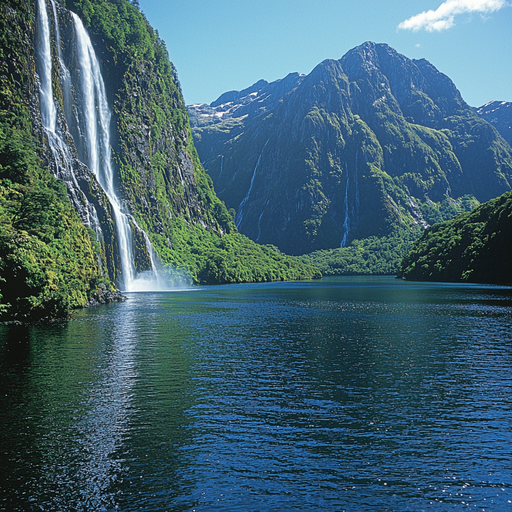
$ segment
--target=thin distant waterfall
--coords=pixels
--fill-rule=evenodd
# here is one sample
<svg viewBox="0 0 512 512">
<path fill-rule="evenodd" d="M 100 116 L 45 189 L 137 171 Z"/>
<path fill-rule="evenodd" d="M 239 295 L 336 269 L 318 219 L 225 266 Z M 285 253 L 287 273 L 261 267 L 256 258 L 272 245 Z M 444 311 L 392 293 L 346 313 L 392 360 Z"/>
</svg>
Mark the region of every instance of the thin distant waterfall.
<svg viewBox="0 0 512 512">
<path fill-rule="evenodd" d="M 349 186 L 350 182 L 349 179 L 348 166 L 349 165 L 345 164 L 345 168 L 347 176 L 346 183 L 345 195 L 344 204 L 345 213 L 343 227 L 343 235 L 340 247 L 345 247 L 347 242 L 348 237 L 350 230 L 350 221 L 349 198 Z"/>
<path fill-rule="evenodd" d="M 219 179 L 221 175 L 222 175 L 223 169 L 223 163 L 224 157 L 222 154 L 221 159 L 220 169 L 219 176 L 218 175 Z"/>
<path fill-rule="evenodd" d="M 250 197 L 254 183 L 256 175 L 264 150 L 270 139 L 269 137 L 265 143 L 259 156 L 257 162 L 255 166 L 251 180 L 249 189 L 246 195 L 239 205 L 238 211 L 235 217 L 235 222 L 237 229 L 238 229 L 242 222 L 244 213 L 244 208 Z"/>
<path fill-rule="evenodd" d="M 167 288 L 157 271 L 155 264 L 156 258 L 147 234 L 139 227 L 133 217 L 124 211 L 115 186 L 110 143 L 110 134 L 111 112 L 107 103 L 105 86 L 101 73 L 100 66 L 89 37 L 79 17 L 71 12 L 75 30 L 80 83 L 75 85 L 75 89 L 81 91 L 81 107 L 74 110 L 83 112 L 83 119 L 77 120 L 83 128 L 84 142 L 84 162 L 96 177 L 111 205 L 116 226 L 117 241 L 121 263 L 121 286 L 126 291 L 161 289 Z M 81 191 L 76 180 L 69 149 L 59 131 L 57 119 L 57 108 L 53 97 L 52 74 L 51 35 L 46 0 L 38 0 L 38 70 L 40 78 L 40 99 L 42 123 L 50 145 L 57 169 L 56 177 L 73 182 L 74 186 L 68 186 L 72 202 L 77 206 L 86 202 L 87 219 L 83 219 L 86 224 L 94 227 L 99 240 L 101 233 L 97 213 Z M 63 91 L 65 116 L 70 122 L 73 99 L 71 75 L 64 62 L 60 48 L 60 33 L 56 6 L 54 0 L 50 0 L 55 22 L 55 33 L 58 52 L 60 85 Z M 134 259 L 132 226 L 143 234 L 146 244 L 152 270 L 136 275 Z M 83 207 L 80 215 L 85 215 Z"/>
</svg>

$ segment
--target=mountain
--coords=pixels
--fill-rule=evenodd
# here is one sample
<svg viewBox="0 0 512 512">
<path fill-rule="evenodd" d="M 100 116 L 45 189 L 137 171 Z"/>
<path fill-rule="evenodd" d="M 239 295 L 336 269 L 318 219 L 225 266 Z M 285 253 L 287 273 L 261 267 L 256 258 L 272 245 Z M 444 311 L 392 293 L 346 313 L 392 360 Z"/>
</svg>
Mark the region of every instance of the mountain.
<svg viewBox="0 0 512 512">
<path fill-rule="evenodd" d="M 512 183 L 512 150 L 499 133 L 466 104 L 452 81 L 424 59 L 412 61 L 387 45 L 368 42 L 348 52 L 339 60 L 324 60 L 307 76 L 292 74 L 282 80 L 268 84 L 262 80 L 244 91 L 227 93 L 210 105 L 189 105 L 194 138 L 201 161 L 212 179 L 218 196 L 236 212 L 235 221 L 239 230 L 257 242 L 274 244 L 289 254 L 302 254 L 317 250 L 347 247 L 353 240 L 392 235 L 396 230 L 424 228 L 510 190 Z"/>
<path fill-rule="evenodd" d="M 512 193 L 509 192 L 480 206 L 470 213 L 461 214 L 452 220 L 437 224 L 428 229 L 403 261 L 400 277 L 411 280 L 438 281 L 462 281 L 480 283 L 512 284 L 512 266 L 509 261 L 512 250 Z"/>
<path fill-rule="evenodd" d="M 33 320 L 66 316 L 72 307 L 118 299 L 115 290 L 166 289 L 178 282 L 221 283 L 307 278 L 320 275 L 311 266 L 279 252 L 274 246 L 258 246 L 238 232 L 231 215 L 215 193 L 210 179 L 201 166 L 193 142 L 189 120 L 174 66 L 170 63 L 165 45 L 134 4 L 124 0 L 67 0 L 65 4 L 50 0 L 7 0 L 0 5 L 0 319 Z"/>
<path fill-rule="evenodd" d="M 506 141 L 512 146 L 512 102 L 495 101 L 491 101 L 480 107 L 474 109 L 478 115 L 493 125 Z"/>
</svg>

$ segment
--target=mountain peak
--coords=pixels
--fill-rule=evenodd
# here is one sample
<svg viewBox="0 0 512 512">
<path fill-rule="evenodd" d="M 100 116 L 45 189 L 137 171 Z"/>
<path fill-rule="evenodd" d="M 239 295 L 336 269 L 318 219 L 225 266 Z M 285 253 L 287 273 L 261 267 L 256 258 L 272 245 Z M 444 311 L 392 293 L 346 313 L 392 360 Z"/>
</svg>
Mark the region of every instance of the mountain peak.
<svg viewBox="0 0 512 512">
<path fill-rule="evenodd" d="M 285 252 L 301 254 L 312 250 L 345 246 L 353 239 L 382 235 L 399 226 L 428 225 L 463 207 L 462 196 L 474 195 L 480 202 L 510 190 L 512 182 L 511 152 L 488 123 L 483 121 L 466 105 L 452 81 L 424 59 L 415 61 L 401 54 L 387 44 L 367 41 L 338 60 L 328 59 L 319 64 L 306 76 L 292 74 L 239 98 L 220 119 L 220 105 L 210 119 L 193 108 L 189 110 L 196 119 L 194 134 L 199 154 L 222 200 L 237 211 L 236 222 L 240 231 L 256 241 L 276 245 Z M 497 152 L 487 151 L 490 144 Z"/>
</svg>

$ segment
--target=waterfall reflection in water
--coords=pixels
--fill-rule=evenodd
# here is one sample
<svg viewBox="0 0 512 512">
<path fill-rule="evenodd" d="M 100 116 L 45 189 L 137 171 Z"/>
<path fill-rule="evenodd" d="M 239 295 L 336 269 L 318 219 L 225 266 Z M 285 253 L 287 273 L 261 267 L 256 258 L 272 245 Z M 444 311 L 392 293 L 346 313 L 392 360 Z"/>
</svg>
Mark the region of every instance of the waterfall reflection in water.
<svg viewBox="0 0 512 512">
<path fill-rule="evenodd" d="M 0 376 L 3 436 L 0 457 L 7 476 L 0 490 L 0 508 L 22 511 L 24 505 L 47 510 L 110 510 L 293 511 L 452 510 L 465 506 L 477 510 L 506 510 L 512 503 L 512 478 L 510 470 L 512 371 L 512 290 L 496 287 L 401 282 L 388 278 L 334 278 L 313 282 L 207 287 L 186 292 L 131 294 L 125 303 L 80 312 L 75 320 L 63 326 L 28 328 L 22 337 L 14 326 L 0 326 Z"/>
</svg>

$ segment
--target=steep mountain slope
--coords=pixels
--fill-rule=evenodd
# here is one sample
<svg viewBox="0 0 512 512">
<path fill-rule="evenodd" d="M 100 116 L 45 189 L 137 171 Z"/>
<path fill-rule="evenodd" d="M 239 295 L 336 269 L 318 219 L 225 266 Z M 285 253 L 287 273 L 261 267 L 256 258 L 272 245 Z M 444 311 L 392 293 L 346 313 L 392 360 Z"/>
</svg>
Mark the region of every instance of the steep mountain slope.
<svg viewBox="0 0 512 512">
<path fill-rule="evenodd" d="M 342 59 L 324 61 L 305 77 L 298 75 L 288 86 L 267 94 L 273 84 L 260 83 L 240 94 L 230 93 L 208 107 L 199 105 L 189 107 L 195 141 L 201 160 L 213 180 L 217 193 L 227 206 L 236 210 L 235 220 L 239 230 L 256 241 L 274 244 L 287 253 L 300 254 L 315 250 L 347 246 L 354 239 L 387 235 L 399 229 L 427 226 L 510 190 L 512 182 L 512 150 L 491 125 L 482 119 L 464 102 L 454 84 L 425 60 L 412 61 L 384 44 L 366 43 L 348 52 Z"/>
<path fill-rule="evenodd" d="M 227 209 L 214 192 L 211 181 L 199 163 L 177 77 L 164 45 L 136 7 L 125 0 L 68 0 L 64 5 L 53 0 L 8 1 L 0 4 L 0 318 L 33 319 L 66 315 L 71 307 L 83 306 L 92 296 L 104 301 L 115 285 L 130 290 L 147 284 L 168 287 L 174 278 L 209 283 L 293 279 L 318 276 L 317 270 L 270 247 L 261 247 L 239 234 Z"/>
<path fill-rule="evenodd" d="M 448 281 L 463 281 L 481 283 L 495 283 L 512 284 L 512 266 L 510 262 L 512 251 L 512 193 L 509 192 L 482 205 L 470 213 L 461 214 L 452 220 L 437 224 L 428 229 L 403 261 L 400 277 L 411 280 Z"/>
<path fill-rule="evenodd" d="M 493 125 L 508 143 L 508 144 L 512 146 L 512 102 L 495 101 L 491 101 L 480 107 L 474 109 L 478 115 Z"/>
</svg>

